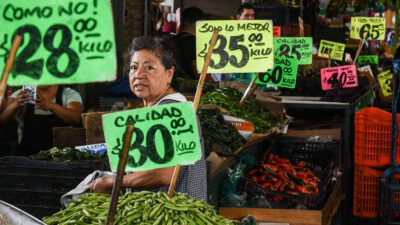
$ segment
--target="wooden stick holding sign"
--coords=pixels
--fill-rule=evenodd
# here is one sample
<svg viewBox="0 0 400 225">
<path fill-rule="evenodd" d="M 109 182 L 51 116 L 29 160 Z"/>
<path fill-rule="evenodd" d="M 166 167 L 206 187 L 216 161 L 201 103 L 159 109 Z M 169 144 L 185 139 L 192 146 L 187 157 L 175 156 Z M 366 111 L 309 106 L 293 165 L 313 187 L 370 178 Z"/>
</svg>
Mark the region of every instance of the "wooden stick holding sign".
<svg viewBox="0 0 400 225">
<path fill-rule="evenodd" d="M 22 36 L 18 35 L 16 35 L 13 41 L 9 55 L 4 68 L 0 85 L 0 104 L 1 106 L 6 89 L 7 81 L 13 65 L 17 51 L 20 46 L 22 42 Z"/>
<path fill-rule="evenodd" d="M 352 64 L 355 65 L 360 54 L 365 42 L 365 39 L 361 39 L 357 50 L 356 55 Z"/>
<path fill-rule="evenodd" d="M 242 108 L 244 103 L 250 95 L 254 92 L 258 85 L 258 84 L 255 83 L 255 82 L 258 78 L 260 74 L 261 73 L 257 73 L 256 75 L 246 90 L 242 98 L 239 103 L 238 107 L 239 109 Z"/>
<path fill-rule="evenodd" d="M 300 37 L 304 37 L 304 23 L 302 17 L 300 17 L 298 18 L 299 24 L 299 35 Z"/>
<path fill-rule="evenodd" d="M 134 130 L 134 126 L 132 123 L 128 123 L 126 127 L 126 130 L 123 136 L 123 145 L 119 155 L 119 160 L 117 172 L 117 176 L 114 182 L 113 189 L 112 191 L 110 204 L 107 215 L 106 225 L 113 225 L 114 221 L 115 212 L 116 210 L 118 201 L 120 189 L 122 185 L 123 179 L 123 177 L 125 173 L 125 168 L 126 166 L 129 153 L 130 145 L 132 139 L 132 135 Z"/>
<path fill-rule="evenodd" d="M 199 79 L 198 87 L 197 88 L 194 101 L 194 109 L 196 113 L 197 111 L 200 100 L 204 83 L 211 58 L 217 39 L 219 31 L 220 30 L 214 29 L 213 35 L 211 39 L 210 45 L 205 59 L 201 75 Z M 180 170 L 180 165 L 176 165 L 174 171 L 171 181 L 168 193 L 169 196 L 172 197 L 176 184 L 177 180 Z"/>
<path fill-rule="evenodd" d="M 331 55 L 329 53 L 328 60 L 328 67 L 331 67 Z"/>
</svg>

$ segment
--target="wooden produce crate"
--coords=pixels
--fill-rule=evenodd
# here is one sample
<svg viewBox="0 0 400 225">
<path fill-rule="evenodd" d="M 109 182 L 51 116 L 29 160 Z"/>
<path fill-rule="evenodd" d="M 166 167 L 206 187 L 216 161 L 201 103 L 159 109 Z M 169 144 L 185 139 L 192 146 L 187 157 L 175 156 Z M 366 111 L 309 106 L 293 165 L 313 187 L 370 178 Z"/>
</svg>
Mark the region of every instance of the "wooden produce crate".
<svg viewBox="0 0 400 225">
<path fill-rule="evenodd" d="M 82 114 L 82 120 L 83 126 L 86 130 L 86 144 L 93 144 L 104 143 L 105 141 L 103 130 L 102 121 L 102 115 L 103 115 L 108 112 L 92 112 L 90 113 L 86 113 Z"/>
<path fill-rule="evenodd" d="M 54 146 L 60 148 L 78 146 L 87 144 L 86 143 L 86 129 L 82 128 L 66 127 L 53 127 L 53 140 Z"/>
<path fill-rule="evenodd" d="M 341 202 L 345 197 L 343 191 L 342 178 L 341 176 L 335 184 L 331 194 L 330 195 L 324 206 L 321 210 L 307 210 L 285 209 L 275 209 L 253 208 L 219 207 L 219 214 L 229 219 L 239 220 L 249 215 L 253 216 L 257 222 L 264 222 L 287 223 L 291 225 L 327 225 L 331 224 L 332 217 L 338 209 Z"/>
</svg>

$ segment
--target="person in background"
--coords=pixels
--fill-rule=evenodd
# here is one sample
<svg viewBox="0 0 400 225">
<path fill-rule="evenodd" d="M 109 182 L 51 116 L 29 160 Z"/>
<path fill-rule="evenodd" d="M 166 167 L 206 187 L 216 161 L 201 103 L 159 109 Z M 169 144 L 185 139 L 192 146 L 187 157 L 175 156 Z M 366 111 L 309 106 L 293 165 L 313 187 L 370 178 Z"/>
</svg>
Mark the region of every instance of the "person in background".
<svg viewBox="0 0 400 225">
<path fill-rule="evenodd" d="M 195 39 L 196 31 L 196 22 L 202 20 L 206 20 L 206 17 L 202 10 L 196 7 L 191 7 L 184 9 L 181 13 L 179 32 L 175 38 L 175 42 L 178 48 L 178 54 L 177 61 L 178 59 L 177 70 L 177 74 L 179 77 L 193 79 L 198 79 L 199 77 L 196 66 L 196 37 Z"/>
<path fill-rule="evenodd" d="M 236 16 L 237 20 L 254 20 L 255 16 L 254 7 L 248 3 L 244 3 L 238 8 Z"/>
<path fill-rule="evenodd" d="M 52 127 L 78 126 L 81 124 L 82 102 L 81 96 L 75 90 L 56 85 L 42 85 L 37 87 L 37 92 L 34 104 L 26 103 L 32 96 L 27 92 L 21 89 L 13 93 L 8 99 L 5 107 L 0 114 L 0 122 L 5 122 L 10 121 L 19 117 L 23 123 L 22 139 L 17 150 L 17 154 L 27 156 L 34 154 L 42 150 L 46 150 L 53 147 Z"/>
<path fill-rule="evenodd" d="M 186 98 L 182 94 L 175 91 L 176 83 L 175 67 L 176 63 L 175 49 L 172 40 L 168 40 L 154 37 L 139 37 L 134 39 L 132 44 L 130 70 L 129 77 L 131 90 L 137 96 L 143 99 L 144 106 L 148 107 L 179 102 L 187 102 Z M 207 189 L 206 166 L 204 156 L 204 148 L 202 144 L 202 158 L 194 164 L 182 166 L 177 181 L 175 191 L 185 193 L 190 197 L 207 201 Z M 174 171 L 174 167 L 163 168 L 131 173 L 124 176 L 122 186 L 124 188 L 131 188 L 136 190 L 145 189 L 150 189 L 155 192 L 160 191 L 167 191 Z M 105 177 L 101 177 L 87 186 L 87 188 L 91 188 L 93 192 L 100 193 L 110 193 L 114 183 L 114 178 Z M 201 132 L 199 129 L 199 134 L 201 138 Z"/>
</svg>

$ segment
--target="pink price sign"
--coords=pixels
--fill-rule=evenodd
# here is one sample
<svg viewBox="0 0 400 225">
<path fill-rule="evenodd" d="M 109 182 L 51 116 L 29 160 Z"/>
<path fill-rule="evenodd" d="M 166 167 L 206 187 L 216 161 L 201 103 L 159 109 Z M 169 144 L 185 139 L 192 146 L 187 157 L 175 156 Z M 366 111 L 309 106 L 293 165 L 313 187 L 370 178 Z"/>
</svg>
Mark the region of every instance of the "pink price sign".
<svg viewBox="0 0 400 225">
<path fill-rule="evenodd" d="M 273 26 L 273 37 L 280 37 L 281 35 L 281 27 L 279 26 Z"/>
<path fill-rule="evenodd" d="M 336 87 L 349 88 L 358 86 L 357 74 L 355 65 L 349 65 L 345 66 L 335 67 L 325 68 L 321 69 L 321 81 L 322 89 L 325 90 L 330 90 L 335 88 Z"/>
</svg>

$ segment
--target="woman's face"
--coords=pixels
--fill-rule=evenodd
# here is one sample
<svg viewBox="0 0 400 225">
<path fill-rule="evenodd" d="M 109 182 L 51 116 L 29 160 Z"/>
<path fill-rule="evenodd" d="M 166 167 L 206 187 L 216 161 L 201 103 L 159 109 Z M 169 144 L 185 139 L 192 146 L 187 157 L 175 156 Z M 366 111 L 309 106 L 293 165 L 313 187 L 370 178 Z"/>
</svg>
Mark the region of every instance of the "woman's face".
<svg viewBox="0 0 400 225">
<path fill-rule="evenodd" d="M 155 53 L 149 50 L 140 50 L 136 51 L 132 57 L 130 68 L 129 78 L 130 82 L 130 87 L 134 94 L 143 99 L 148 100 L 156 100 L 170 85 L 174 72 L 174 67 L 167 69 L 162 64 L 160 59 L 157 57 Z"/>
</svg>

